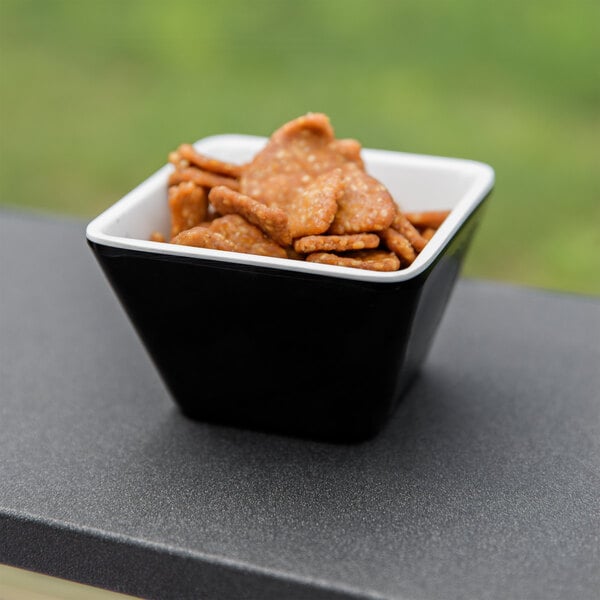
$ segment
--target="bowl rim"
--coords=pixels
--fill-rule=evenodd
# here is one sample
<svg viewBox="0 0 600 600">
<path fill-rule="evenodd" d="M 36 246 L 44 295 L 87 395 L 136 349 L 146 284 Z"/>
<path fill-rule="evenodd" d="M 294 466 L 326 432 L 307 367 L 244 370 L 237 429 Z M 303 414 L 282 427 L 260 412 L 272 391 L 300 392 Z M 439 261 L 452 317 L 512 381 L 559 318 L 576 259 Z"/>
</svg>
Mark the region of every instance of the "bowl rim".
<svg viewBox="0 0 600 600">
<path fill-rule="evenodd" d="M 412 264 L 397 271 L 381 272 L 281 258 L 269 257 L 244 253 L 216 250 L 186 246 L 107 234 L 106 230 L 124 214 L 143 202 L 146 195 L 158 185 L 164 184 L 174 168 L 170 163 L 164 165 L 89 222 L 86 228 L 86 237 L 89 242 L 103 246 L 165 256 L 186 257 L 269 268 L 302 274 L 307 273 L 353 280 L 394 283 L 412 279 L 424 272 L 435 262 L 449 242 L 493 189 L 495 181 L 495 171 L 489 164 L 469 159 L 369 148 L 363 148 L 361 154 L 367 168 L 370 162 L 378 160 L 394 160 L 401 164 L 452 168 L 475 174 L 474 180 L 440 227 L 437 233 L 419 254 Z M 225 142 L 235 145 L 254 145 L 257 150 L 268 141 L 268 137 L 240 134 L 218 134 L 199 139 L 193 145 L 201 152 L 212 145 Z"/>
</svg>

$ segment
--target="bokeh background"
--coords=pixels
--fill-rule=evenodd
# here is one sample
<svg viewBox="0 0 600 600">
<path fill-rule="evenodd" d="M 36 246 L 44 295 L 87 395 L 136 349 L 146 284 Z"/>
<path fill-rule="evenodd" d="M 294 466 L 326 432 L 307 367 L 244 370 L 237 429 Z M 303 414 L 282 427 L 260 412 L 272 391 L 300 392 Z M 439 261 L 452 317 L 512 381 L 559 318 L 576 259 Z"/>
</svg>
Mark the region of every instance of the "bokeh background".
<svg viewBox="0 0 600 600">
<path fill-rule="evenodd" d="M 0 201 L 4 208 L 92 218 L 165 163 L 168 152 L 179 144 L 213 134 L 234 132 L 267 135 L 284 122 L 308 111 L 327 112 L 339 137 L 357 137 L 364 146 L 481 160 L 495 167 L 497 183 L 463 270 L 464 275 L 584 294 L 600 294 L 600 1 L 502 0 L 493 3 L 474 0 L 354 0 L 308 1 L 0 0 Z"/>
</svg>

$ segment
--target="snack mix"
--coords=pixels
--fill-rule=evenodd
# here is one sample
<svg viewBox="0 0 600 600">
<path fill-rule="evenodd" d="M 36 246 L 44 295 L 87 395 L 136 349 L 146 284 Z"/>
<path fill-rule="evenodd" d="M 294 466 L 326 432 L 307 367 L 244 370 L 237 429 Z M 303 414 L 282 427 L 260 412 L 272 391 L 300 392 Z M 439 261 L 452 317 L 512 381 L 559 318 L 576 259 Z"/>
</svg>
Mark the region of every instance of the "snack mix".
<svg viewBox="0 0 600 600">
<path fill-rule="evenodd" d="M 337 139 L 328 117 L 321 113 L 309 113 L 283 125 L 271 135 L 265 147 L 248 163 L 241 165 L 227 163 L 198 153 L 191 144 L 183 144 L 168 156 L 174 168 L 168 179 L 168 202 L 172 227 L 168 240 L 159 232 L 152 233 L 150 240 L 176 244 L 379 271 L 395 271 L 409 266 L 423 249 L 447 216 L 449 211 L 403 212 L 383 184 L 367 173 L 361 155 L 361 143 L 352 139 Z"/>
</svg>

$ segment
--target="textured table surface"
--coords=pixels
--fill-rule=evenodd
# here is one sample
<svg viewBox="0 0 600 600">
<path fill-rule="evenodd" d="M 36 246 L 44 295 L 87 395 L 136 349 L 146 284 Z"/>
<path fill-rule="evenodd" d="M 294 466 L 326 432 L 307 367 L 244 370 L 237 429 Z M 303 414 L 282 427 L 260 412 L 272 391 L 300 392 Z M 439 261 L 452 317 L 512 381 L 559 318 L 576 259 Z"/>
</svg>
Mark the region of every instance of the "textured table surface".
<svg viewBox="0 0 600 600">
<path fill-rule="evenodd" d="M 195 423 L 179 414 L 85 243 L 84 222 L 0 212 L 0 562 L 148 598 L 235 598 L 528 599 L 597 599 L 600 582 L 600 299 L 463 279 L 459 282 L 422 373 L 387 428 L 374 440 L 355 446 L 332 445 Z"/>
</svg>

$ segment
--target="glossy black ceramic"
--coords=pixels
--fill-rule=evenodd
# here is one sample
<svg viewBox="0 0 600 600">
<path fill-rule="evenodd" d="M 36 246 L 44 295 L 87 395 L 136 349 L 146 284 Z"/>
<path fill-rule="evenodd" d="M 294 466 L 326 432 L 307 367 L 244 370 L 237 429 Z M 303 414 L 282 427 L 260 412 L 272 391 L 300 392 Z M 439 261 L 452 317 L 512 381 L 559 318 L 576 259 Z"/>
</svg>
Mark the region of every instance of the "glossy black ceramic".
<svg viewBox="0 0 600 600">
<path fill-rule="evenodd" d="M 91 247 L 175 401 L 187 416 L 204 421 L 335 442 L 361 441 L 370 438 L 385 425 L 425 357 L 447 303 L 481 212 L 481 202 L 426 270 L 406 281 L 363 281 L 249 265 L 111 247 L 89 241 Z"/>
</svg>

